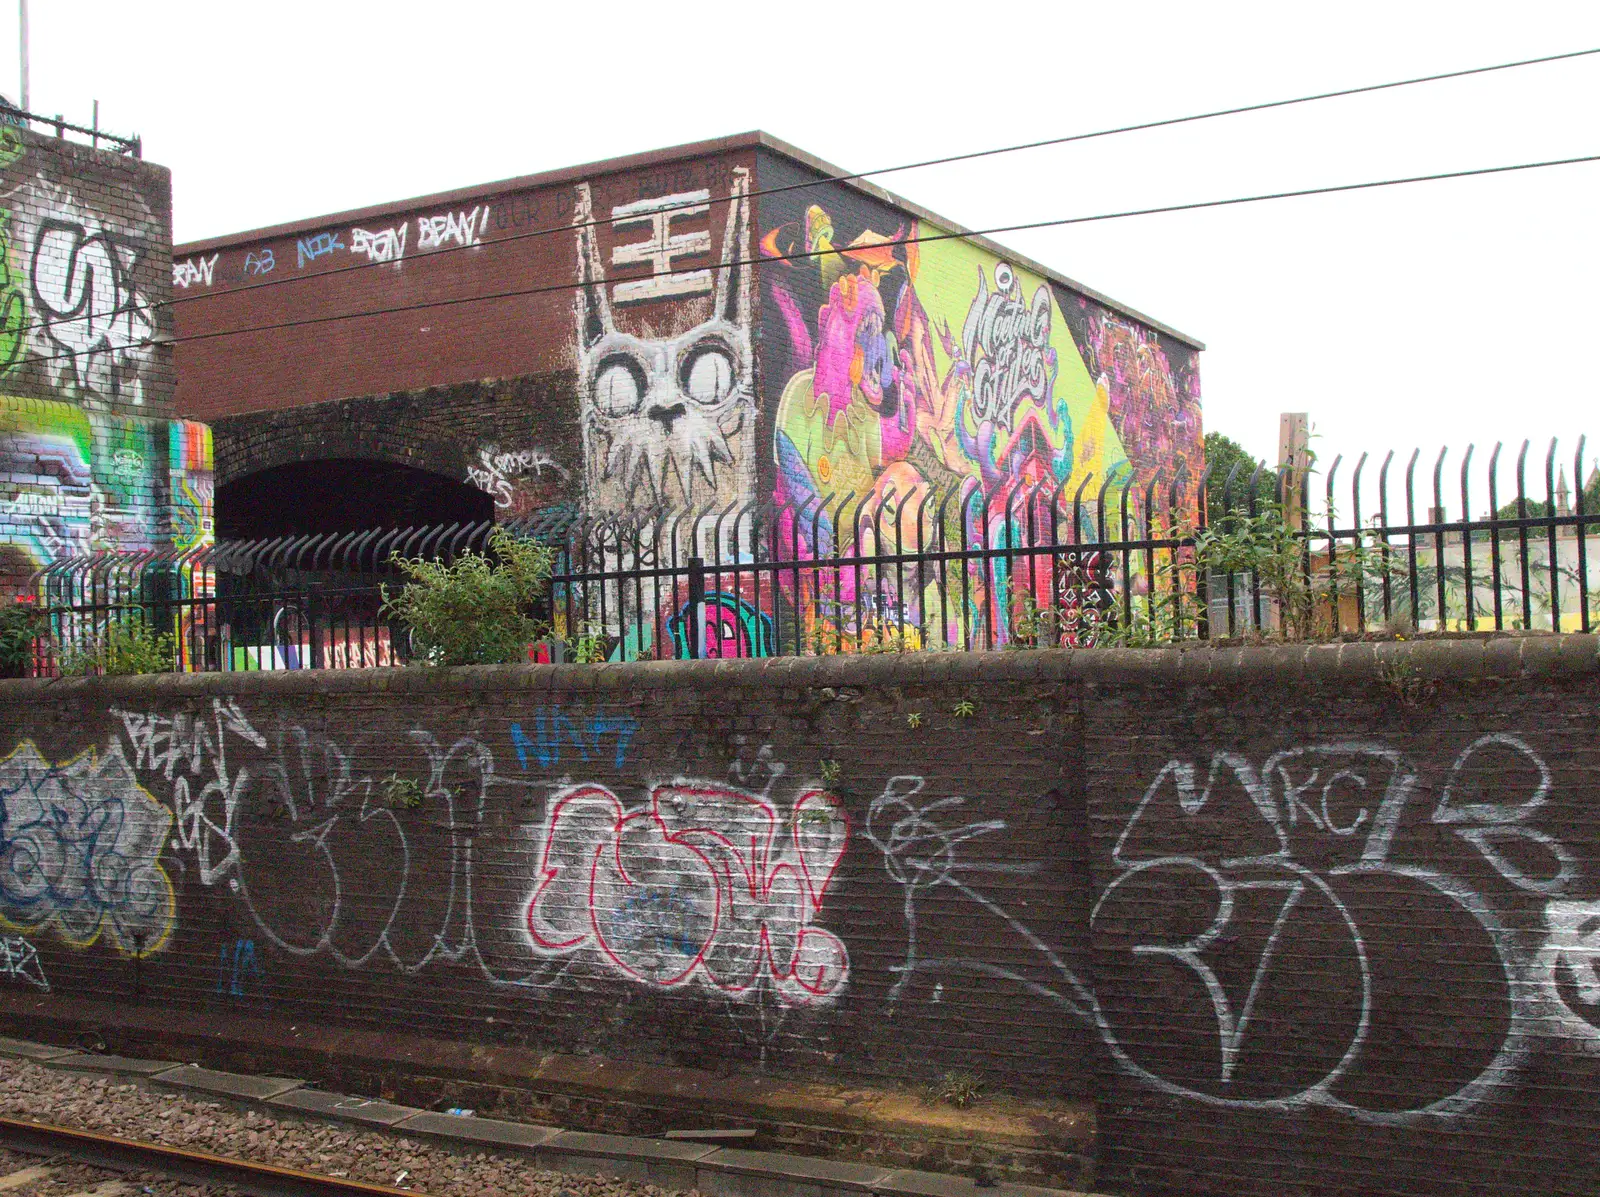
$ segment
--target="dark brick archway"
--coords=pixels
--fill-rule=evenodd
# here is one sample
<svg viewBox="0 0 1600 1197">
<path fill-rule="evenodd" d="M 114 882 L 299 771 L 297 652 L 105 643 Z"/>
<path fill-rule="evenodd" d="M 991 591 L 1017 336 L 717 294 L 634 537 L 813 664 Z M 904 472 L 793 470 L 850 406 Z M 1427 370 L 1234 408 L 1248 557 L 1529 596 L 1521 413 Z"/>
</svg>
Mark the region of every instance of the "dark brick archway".
<svg viewBox="0 0 1600 1197">
<path fill-rule="evenodd" d="M 414 467 L 360 459 L 332 458 L 279 465 L 250 474 L 217 488 L 215 502 L 218 536 L 247 539 L 353 531 L 369 528 L 486 521 L 495 518 L 493 498 L 475 487 Z"/>
<path fill-rule="evenodd" d="M 577 497 L 582 471 L 573 376 L 564 373 L 472 382 L 223 418 L 214 423 L 218 532 L 223 537 L 269 535 L 496 517 L 495 498 L 484 491 L 483 455 L 534 449 L 559 468 L 546 473 L 546 479 L 564 479 L 569 494 L 544 494 L 543 501 Z"/>
</svg>

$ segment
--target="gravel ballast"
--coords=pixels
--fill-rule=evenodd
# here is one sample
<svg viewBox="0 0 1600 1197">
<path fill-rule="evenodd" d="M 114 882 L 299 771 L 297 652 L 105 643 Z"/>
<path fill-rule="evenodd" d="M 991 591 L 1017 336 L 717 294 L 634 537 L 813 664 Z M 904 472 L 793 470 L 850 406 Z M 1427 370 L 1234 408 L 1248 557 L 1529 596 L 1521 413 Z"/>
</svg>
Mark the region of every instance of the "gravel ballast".
<svg viewBox="0 0 1600 1197">
<path fill-rule="evenodd" d="M 679 1197 L 677 1192 L 615 1178 L 583 1177 L 542 1169 L 519 1157 L 487 1152 L 459 1152 L 406 1137 L 268 1115 L 153 1089 L 133 1080 L 53 1070 L 22 1059 L 0 1058 L 0 1114 L 62 1125 L 242 1159 L 421 1191 L 436 1197 L 493 1197 L 500 1194 L 526 1194 L 532 1197 Z M 171 1185 L 151 1191 L 197 1193 L 196 1187 Z"/>
</svg>

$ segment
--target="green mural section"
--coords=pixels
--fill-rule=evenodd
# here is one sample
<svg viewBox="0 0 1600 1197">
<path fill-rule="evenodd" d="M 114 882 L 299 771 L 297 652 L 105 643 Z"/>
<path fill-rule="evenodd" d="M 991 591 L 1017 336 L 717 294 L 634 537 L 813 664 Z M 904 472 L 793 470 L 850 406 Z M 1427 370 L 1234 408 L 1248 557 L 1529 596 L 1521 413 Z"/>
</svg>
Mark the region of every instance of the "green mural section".
<svg viewBox="0 0 1600 1197">
<path fill-rule="evenodd" d="M 212 540 L 212 470 L 210 429 L 190 421 L 151 420 L 88 410 L 72 403 L 0 394 L 0 581 L 14 590 L 25 590 L 33 573 L 65 557 L 103 550 L 193 549 Z"/>
<path fill-rule="evenodd" d="M 1070 485 L 1075 480 L 1122 476 L 1128 469 L 1127 455 L 1110 418 L 1108 395 L 1085 367 L 1049 283 L 966 241 L 915 241 L 944 231 L 917 221 L 884 231 L 868 227 L 841 245 L 833 213 L 813 203 L 794 226 L 771 229 L 762 245 L 774 259 L 803 252 L 769 294 L 785 322 L 792 358 L 776 416 L 775 452 L 778 498 L 797 503 L 832 495 L 902 503 L 931 487 L 942 493 L 976 484 L 988 494 L 1005 485 Z"/>
<path fill-rule="evenodd" d="M 33 575 L 62 559 L 102 551 L 190 551 L 213 539 L 211 433 L 202 425 L 170 418 L 170 383 L 156 367 L 154 303 L 165 277 L 148 266 L 171 239 L 157 192 L 146 195 L 140 179 L 94 155 L 61 151 L 52 143 L 0 126 L 0 173 L 4 182 L 0 221 L 0 589 L 9 594 L 33 592 Z"/>
<path fill-rule="evenodd" d="M 24 282 L 23 253 L 13 234 L 11 209 L 3 206 L 0 210 L 0 375 L 7 373 L 16 365 L 23 352 L 28 332 L 29 312 Z M 24 155 L 20 138 L 14 129 L 0 127 L 0 170 L 10 167 Z"/>
</svg>

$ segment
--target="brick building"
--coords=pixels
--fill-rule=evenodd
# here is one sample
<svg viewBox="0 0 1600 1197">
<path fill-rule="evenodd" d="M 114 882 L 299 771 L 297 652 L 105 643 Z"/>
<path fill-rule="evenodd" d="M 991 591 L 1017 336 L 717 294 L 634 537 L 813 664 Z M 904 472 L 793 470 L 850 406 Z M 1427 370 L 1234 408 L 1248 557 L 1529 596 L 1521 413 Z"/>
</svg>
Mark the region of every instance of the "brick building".
<svg viewBox="0 0 1600 1197">
<path fill-rule="evenodd" d="M 175 419 L 171 346 L 170 175 L 166 169 L 134 157 L 0 125 L 0 183 L 6 198 L 0 216 L 0 590 L 24 590 L 32 574 L 64 557 L 108 549 L 156 552 L 192 549 L 211 537 L 211 451 L 209 430 L 202 424 Z"/>
<path fill-rule="evenodd" d="M 771 499 L 797 504 L 835 494 L 904 496 L 932 489 L 1114 477 L 1171 482 L 1191 502 L 1201 467 L 1198 342 L 983 238 L 934 239 L 957 227 L 865 181 L 832 182 L 839 171 L 763 134 L 752 133 L 182 245 L 174 250 L 177 409 L 215 429 L 220 532 L 262 535 L 518 515 L 557 508 L 634 518 Z"/>
</svg>

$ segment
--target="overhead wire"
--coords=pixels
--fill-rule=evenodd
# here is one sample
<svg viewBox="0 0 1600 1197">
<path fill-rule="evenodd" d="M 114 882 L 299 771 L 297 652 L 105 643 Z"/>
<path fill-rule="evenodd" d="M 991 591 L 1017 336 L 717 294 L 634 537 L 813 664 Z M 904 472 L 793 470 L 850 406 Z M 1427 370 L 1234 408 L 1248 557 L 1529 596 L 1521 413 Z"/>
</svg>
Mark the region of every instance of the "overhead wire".
<svg viewBox="0 0 1600 1197">
<path fill-rule="evenodd" d="M 1596 162 L 1600 162 L 1600 154 L 1437 173 L 1123 210 L 1109 213 L 1049 219 L 970 230 L 951 231 L 898 238 L 882 243 L 886 246 L 920 244 L 1156 215 L 1234 206 L 1271 201 L 1343 193 L 1405 185 L 1477 177 Z M 579 280 L 351 312 L 299 318 L 260 325 L 210 331 L 172 338 L 169 343 L 177 344 L 416 311 L 581 289 L 590 285 Z M 827 248 L 736 259 L 716 268 L 721 270 L 844 254 L 846 247 Z M 669 268 L 628 276 L 628 281 L 643 280 L 674 273 Z M 48 356 L 29 360 L 55 360 Z"/>
<path fill-rule="evenodd" d="M 822 176 L 800 182 L 752 190 L 741 196 L 720 196 L 663 206 L 661 213 L 706 204 L 720 204 L 934 166 L 1262 111 L 1599 55 L 1598 47 L 1226 108 L 922 160 L 868 171 Z M 1590 159 L 1580 158 L 1412 178 L 1272 194 L 1017 225 L 924 238 L 932 241 L 1177 211 L 1380 186 L 1575 163 Z M 295 327 L 301 324 L 351 319 L 575 288 L 579 284 L 565 284 L 431 301 L 423 303 L 165 339 L 163 344 Z M 148 305 L 151 310 L 223 295 L 241 295 L 263 289 L 397 264 L 372 260 L 246 285 L 177 296 Z M 442 247 L 403 261 L 429 261 L 451 253 L 494 246 L 609 224 L 603 219 L 567 223 L 496 238 L 487 242 Z M 11 332 L 18 336 L 62 324 L 72 324 L 84 318 L 79 315 L 21 324 Z M 84 351 L 69 351 L 51 355 L 32 355 L 26 360 L 44 362 L 79 357 Z M 794 255 L 753 259 L 729 265 L 791 260 Z M 674 271 L 654 271 L 628 277 L 641 280 Z M 901 238 L 899 244 L 923 239 Z"/>
<path fill-rule="evenodd" d="M 1599 47 L 1299 96 L 1117 126 L 1099 130 L 932 158 L 861 172 L 827 175 L 801 182 L 755 189 L 738 198 L 750 199 L 832 184 L 1036 149 L 1358 95 L 1365 94 L 1598 55 Z M 504 236 L 477 244 L 455 245 L 428 251 L 426 259 L 486 246 L 495 246 L 609 224 L 608 220 L 596 219 L 584 222 L 571 222 Z M 298 274 L 230 288 L 224 293 L 230 295 L 395 264 L 368 260 L 306 274 Z M 718 196 L 666 205 L 652 211 L 666 213 L 691 207 L 731 203 L 735 196 Z M 152 307 L 181 304 L 211 297 L 220 292 L 208 291 L 177 296 Z M 319 226 L 336 223 L 330 219 Z"/>
</svg>

